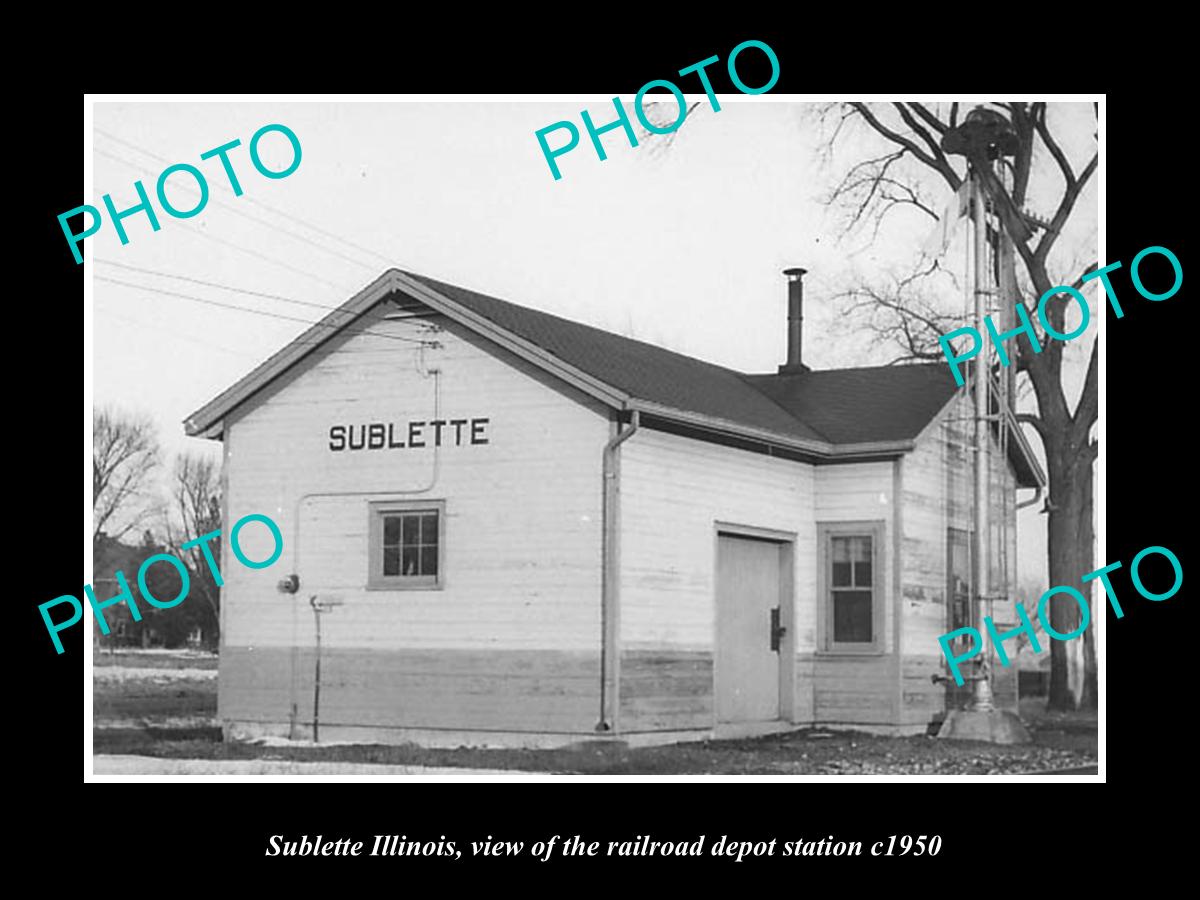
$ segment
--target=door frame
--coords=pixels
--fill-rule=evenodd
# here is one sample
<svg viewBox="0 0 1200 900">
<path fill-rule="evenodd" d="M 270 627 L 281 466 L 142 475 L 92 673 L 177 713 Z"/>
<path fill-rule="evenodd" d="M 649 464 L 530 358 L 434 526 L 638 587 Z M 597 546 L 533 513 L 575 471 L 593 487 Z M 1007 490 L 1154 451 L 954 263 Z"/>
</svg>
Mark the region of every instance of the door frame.
<svg viewBox="0 0 1200 900">
<path fill-rule="evenodd" d="M 779 591 L 780 623 L 786 630 L 781 640 L 779 652 L 779 716 L 774 721 L 795 722 L 795 593 L 794 589 L 796 532 L 771 529 L 719 520 L 715 520 L 713 527 L 713 588 L 712 592 L 713 690 L 712 724 L 715 729 L 721 725 L 718 719 L 717 694 L 720 676 L 717 648 L 720 637 L 718 633 L 719 612 L 717 608 L 719 580 L 720 538 L 724 536 L 758 539 L 778 545 L 780 553 Z"/>
</svg>

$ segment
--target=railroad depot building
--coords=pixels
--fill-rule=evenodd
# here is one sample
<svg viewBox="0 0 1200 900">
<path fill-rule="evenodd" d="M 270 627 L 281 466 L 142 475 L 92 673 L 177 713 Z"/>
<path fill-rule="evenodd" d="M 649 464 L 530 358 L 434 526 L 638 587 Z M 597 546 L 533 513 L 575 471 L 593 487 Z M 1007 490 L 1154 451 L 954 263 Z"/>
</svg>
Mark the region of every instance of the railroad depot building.
<svg viewBox="0 0 1200 900">
<path fill-rule="evenodd" d="M 283 535 L 283 555 L 267 570 L 235 565 L 225 548 L 218 709 L 227 737 L 313 735 L 319 602 L 319 727 L 322 740 L 566 743 L 606 736 L 651 740 L 758 732 L 814 724 L 921 733 L 963 695 L 930 678 L 946 671 L 937 637 L 970 621 L 971 399 L 943 364 L 810 371 L 801 361 L 802 270 L 788 270 L 788 361 L 772 374 L 745 374 L 394 268 L 187 419 L 188 434 L 223 440 L 225 525 L 254 512 L 272 517 Z M 1018 623 L 1006 585 L 1015 584 L 1016 491 L 1043 485 L 1043 476 L 1010 411 L 996 409 L 991 437 L 991 587 L 997 626 Z M 998 706 L 1016 708 L 1015 667 L 995 670 Z M 259 549 L 249 527 L 240 540 L 248 557 L 263 560 L 272 550 L 265 527 Z"/>
</svg>

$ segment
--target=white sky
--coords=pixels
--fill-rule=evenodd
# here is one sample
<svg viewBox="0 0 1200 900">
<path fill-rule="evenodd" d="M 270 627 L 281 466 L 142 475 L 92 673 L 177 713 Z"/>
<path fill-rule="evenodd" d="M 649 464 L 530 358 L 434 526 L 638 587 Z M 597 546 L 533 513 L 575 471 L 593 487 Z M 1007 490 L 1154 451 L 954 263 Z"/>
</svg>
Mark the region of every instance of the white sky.
<svg viewBox="0 0 1200 900">
<path fill-rule="evenodd" d="M 94 108 L 94 196 L 84 200 L 100 208 L 107 192 L 119 211 L 138 203 L 132 182 L 140 177 L 152 198 L 158 173 L 170 163 L 188 162 L 205 172 L 212 190 L 208 207 L 187 221 L 168 217 L 154 198 L 162 229 L 155 233 L 142 213 L 123 220 L 131 242 L 122 247 L 108 219 L 91 244 L 93 274 L 303 319 L 316 319 L 321 311 L 116 268 L 104 260 L 335 307 L 391 264 L 745 371 L 773 371 L 785 356 L 786 291 L 783 267 L 807 267 L 804 358 L 814 368 L 883 363 L 890 357 L 830 328 L 833 295 L 856 272 L 869 274 L 910 260 L 933 224 L 919 215 L 899 211 L 872 243 L 869 230 L 839 243 L 840 212 L 822 202 L 850 156 L 819 166 L 816 123 L 799 103 L 721 95 L 721 112 L 711 112 L 705 100 L 667 148 L 654 136 L 631 149 L 619 129 L 603 136 L 609 159 L 598 161 L 577 115 L 586 105 L 598 125 L 611 120 L 611 101 L 295 103 L 97 103 Z M 184 437 L 182 420 L 304 329 L 304 324 L 208 306 L 193 301 L 95 280 L 94 402 L 148 411 L 168 455 L 187 449 L 219 453 L 219 443 Z M 282 123 L 297 133 L 304 158 L 293 175 L 273 181 L 258 174 L 247 155 L 250 136 L 267 123 Z M 1095 186 L 1086 192 L 1062 251 L 1064 273 L 1095 256 Z M 1094 145 L 1090 104 L 1052 109 L 1078 172 Z M 583 131 L 579 147 L 558 159 L 564 178 L 554 181 L 534 137 L 535 131 L 565 118 Z M 1020 523 L 1022 572 L 1044 566 L 1045 518 L 1024 512 Z M 243 144 L 230 154 L 245 193 L 234 198 L 216 159 L 201 162 L 199 154 L 236 138 Z M 266 165 L 279 170 L 291 159 L 286 139 L 274 133 L 261 144 Z M 1077 383 L 1093 336 L 1094 323 L 1067 353 Z M 195 205 L 186 174 L 172 177 L 167 194 L 180 209 Z M 342 244 L 258 204 L 266 204 L 373 252 Z M 964 228 L 947 254 L 946 263 L 962 272 Z M 949 200 L 949 189 L 930 181 L 935 210 Z M 1046 184 L 1056 197 L 1062 183 L 1049 167 Z M 883 144 L 862 143 L 877 156 Z"/>
</svg>

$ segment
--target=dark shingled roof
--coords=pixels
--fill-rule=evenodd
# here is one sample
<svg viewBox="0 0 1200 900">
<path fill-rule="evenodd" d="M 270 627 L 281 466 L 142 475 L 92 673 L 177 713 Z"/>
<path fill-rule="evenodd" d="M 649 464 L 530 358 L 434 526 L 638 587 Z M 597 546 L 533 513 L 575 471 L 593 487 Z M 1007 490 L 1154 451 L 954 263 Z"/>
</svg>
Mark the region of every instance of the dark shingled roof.
<svg viewBox="0 0 1200 900">
<path fill-rule="evenodd" d="M 747 381 L 741 373 L 652 345 L 412 273 L 405 274 L 594 377 L 637 398 L 670 407 L 799 438 L 827 442 L 826 436 L 806 421 L 801 421 Z"/>
<path fill-rule="evenodd" d="M 903 452 L 954 396 L 957 387 L 946 365 L 926 364 L 813 371 L 796 374 L 746 374 L 413 273 L 392 269 L 191 416 L 184 424 L 191 435 L 219 428 L 223 418 L 305 357 L 312 349 L 342 330 L 386 297 L 431 292 L 429 296 L 411 298 L 450 314 L 454 311 L 487 321 L 622 396 L 642 404 L 650 413 L 682 425 L 743 435 L 753 441 L 776 439 L 806 445 L 819 457 L 837 456 L 841 447 L 847 454 Z M 1045 481 L 1018 429 L 1015 438 L 1009 446 L 1020 476 L 1030 485 Z"/>
<path fill-rule="evenodd" d="M 833 443 L 857 443 L 914 439 L 949 401 L 958 389 L 947 365 L 930 363 L 907 365 L 826 370 L 787 375 L 745 375 L 746 380 L 797 418 L 826 436 Z"/>
</svg>

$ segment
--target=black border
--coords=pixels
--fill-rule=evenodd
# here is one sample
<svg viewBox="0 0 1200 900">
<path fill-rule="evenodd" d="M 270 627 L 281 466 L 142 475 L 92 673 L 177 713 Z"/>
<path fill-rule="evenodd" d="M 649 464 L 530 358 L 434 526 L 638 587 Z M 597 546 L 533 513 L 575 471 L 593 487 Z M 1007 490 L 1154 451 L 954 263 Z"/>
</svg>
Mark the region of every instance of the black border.
<svg viewBox="0 0 1200 900">
<path fill-rule="evenodd" d="M 10 393 L 10 446 L 33 465 L 20 496 L 18 590 L 25 658 L 18 684 L 32 714 L 21 718 L 23 734 L 33 736 L 24 752 L 39 790 L 34 829 L 65 831 L 70 816 L 82 814 L 88 832 L 142 879 L 195 868 L 263 875 L 274 886 L 331 874 L 334 882 L 386 868 L 335 858 L 282 861 L 263 858 L 268 834 L 343 836 L 400 833 L 470 841 L 487 835 L 529 841 L 555 833 L 612 841 L 650 832 L 657 839 L 694 840 L 697 833 L 755 838 L 837 835 L 840 839 L 877 840 L 892 834 L 942 834 L 941 856 L 871 866 L 885 878 L 911 871 L 931 888 L 971 890 L 983 879 L 1042 868 L 1041 849 L 1068 869 L 1095 858 L 1113 824 L 1095 795 L 1059 786 L 908 783 L 899 799 L 891 785 L 789 784 L 640 784 L 610 788 L 533 784 L 286 787 L 247 801 L 242 789 L 206 801 L 175 785 L 134 784 L 82 786 L 80 704 L 84 627 L 73 632 L 61 657 L 48 642 L 35 604 L 79 589 L 78 534 L 64 525 L 79 510 L 79 406 L 66 404 L 76 366 L 66 340 L 68 310 L 79 308 L 83 271 L 65 252 L 55 215 L 80 203 L 81 92 L 65 87 L 26 102 L 22 114 L 38 128 L 34 178 L 24 180 L 36 262 L 10 255 L 28 287 L 11 306 L 34 353 L 9 352 L 23 375 Z M 822 53 L 819 36 L 802 26 L 740 29 L 733 39 L 631 25 L 624 16 L 600 27 L 589 43 L 573 26 L 570 39 L 495 43 L 478 50 L 443 40 L 406 41 L 398 51 L 372 54 L 339 90 L 470 91 L 482 71 L 489 91 L 632 93 L 645 81 L 728 49 L 748 36 L 767 41 L 779 54 L 782 75 L 774 93 L 809 90 L 853 92 L 970 84 L 955 57 L 966 50 L 966 30 L 945 47 L 944 63 L 917 77 L 903 53 L 837 40 Z M 1188 339 L 1185 292 L 1159 304 L 1133 296 L 1127 278 L 1114 277 L 1127 315 L 1107 318 L 1107 560 L 1126 561 L 1149 543 L 1170 547 L 1189 571 L 1182 514 L 1191 455 L 1187 371 L 1176 341 Z M 1173 728 L 1185 726 L 1189 684 L 1183 669 L 1189 653 L 1162 638 L 1188 634 L 1186 589 L 1162 604 L 1142 601 L 1119 572 L 1113 581 L 1125 603 L 1125 619 L 1107 619 L 1107 780 L 1123 789 L 1178 771 L 1188 760 L 1173 748 Z M 1108 261 L 1126 260 L 1153 243 L 1173 249 L 1185 267 L 1183 218 L 1189 182 L 1188 170 L 1168 171 L 1169 151 L 1147 137 L 1150 123 L 1170 123 L 1183 112 L 1157 95 L 1110 94 L 1107 108 Z M 752 863 L 630 859 L 607 864 L 626 874 L 652 867 L 674 879 L 780 868 L 777 857 Z M 1046 78 L 1045 57 L 1031 72 L 1009 73 L 1039 91 L 1088 89 L 1077 56 Z M 540 866 L 568 876 L 598 860 L 544 863 L 488 860 L 481 874 L 517 867 L 531 882 Z M 248 89 L 230 74 L 222 85 L 205 76 L 153 85 L 163 92 Z M 260 79 L 253 89 L 329 90 L 324 71 L 272 86 Z M 389 875 L 417 865 L 430 874 L 450 874 L 444 859 L 388 861 Z M 851 865 L 845 860 L 806 861 L 801 877 L 820 867 Z M 147 847 L 167 835 L 171 850 L 149 853 Z M 94 90 L 125 90 L 135 85 L 94 84 Z M 959 871 L 974 874 L 968 881 L 943 881 Z"/>
</svg>

